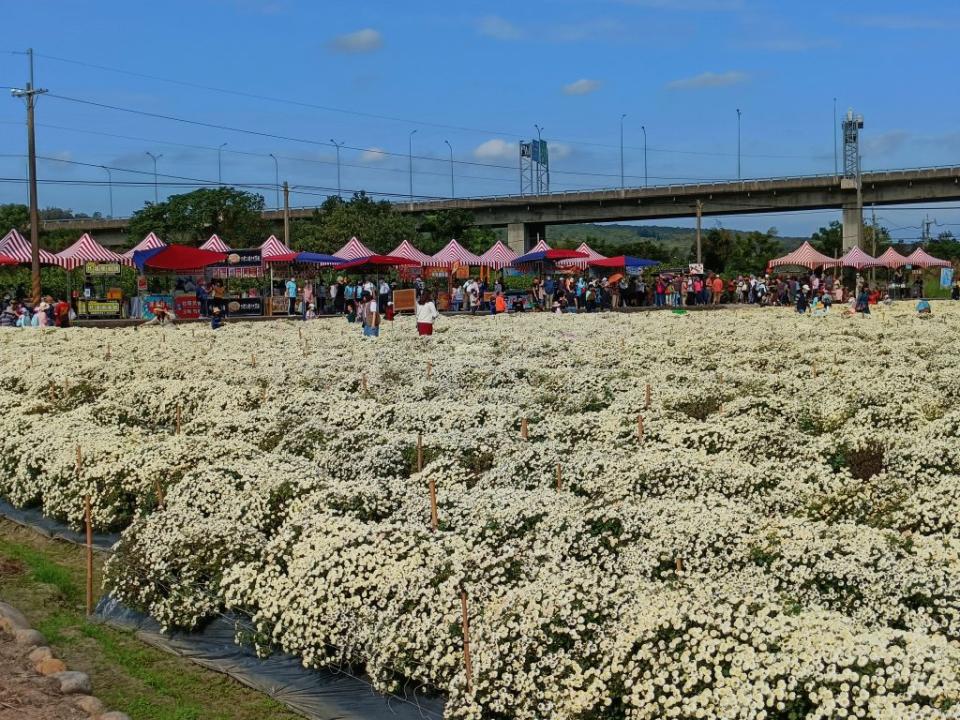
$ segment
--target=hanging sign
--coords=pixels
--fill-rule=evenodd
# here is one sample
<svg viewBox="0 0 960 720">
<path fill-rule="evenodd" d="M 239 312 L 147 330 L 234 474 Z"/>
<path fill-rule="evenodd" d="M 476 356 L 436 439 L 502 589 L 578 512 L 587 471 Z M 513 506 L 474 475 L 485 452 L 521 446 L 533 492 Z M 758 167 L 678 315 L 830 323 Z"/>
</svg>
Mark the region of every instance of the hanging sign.
<svg viewBox="0 0 960 720">
<path fill-rule="evenodd" d="M 121 274 L 121 264 L 118 262 L 101 262 L 87 261 L 84 266 L 84 271 L 87 276 L 115 276 Z"/>
</svg>

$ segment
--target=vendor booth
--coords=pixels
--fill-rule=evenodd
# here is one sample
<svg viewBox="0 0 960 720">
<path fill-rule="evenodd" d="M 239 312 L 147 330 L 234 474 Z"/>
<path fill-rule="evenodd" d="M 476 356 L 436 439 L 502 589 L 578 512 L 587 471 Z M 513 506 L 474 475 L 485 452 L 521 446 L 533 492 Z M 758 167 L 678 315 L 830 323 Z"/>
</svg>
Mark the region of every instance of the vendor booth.
<svg viewBox="0 0 960 720">
<path fill-rule="evenodd" d="M 464 280 L 470 277 L 470 267 L 482 267 L 482 261 L 480 257 L 463 247 L 457 240 L 453 239 L 442 249 L 427 260 L 426 264 L 431 270 L 441 269 L 447 275 L 447 292 L 439 293 L 437 299 L 438 310 L 445 311 L 451 308 L 453 288 L 453 282 L 455 277 L 459 280 Z"/>
<path fill-rule="evenodd" d="M 142 281 L 138 280 L 138 289 L 143 293 L 139 299 L 139 316 L 148 320 L 154 318 L 157 307 L 162 307 L 175 316 L 185 319 L 199 316 L 200 310 L 196 293 L 197 281 L 203 278 L 206 268 L 212 265 L 226 262 L 228 254 L 179 245 L 166 245 L 133 252 L 133 262 L 143 275 Z M 148 274 L 174 275 L 175 281 L 172 291 L 168 286 L 165 292 L 150 292 L 146 281 Z M 244 308 L 239 301 L 235 302 L 224 297 L 219 297 L 220 304 L 228 314 L 232 308 L 239 315 Z"/>
<path fill-rule="evenodd" d="M 132 266 L 132 261 L 100 245 L 90 235 L 85 233 L 76 242 L 56 255 L 60 265 L 67 271 L 71 284 L 73 271 L 83 268 L 82 291 L 72 290 L 76 314 L 81 318 L 107 318 L 118 319 L 123 317 L 125 313 L 124 299 L 120 281 L 122 266 Z"/>
</svg>

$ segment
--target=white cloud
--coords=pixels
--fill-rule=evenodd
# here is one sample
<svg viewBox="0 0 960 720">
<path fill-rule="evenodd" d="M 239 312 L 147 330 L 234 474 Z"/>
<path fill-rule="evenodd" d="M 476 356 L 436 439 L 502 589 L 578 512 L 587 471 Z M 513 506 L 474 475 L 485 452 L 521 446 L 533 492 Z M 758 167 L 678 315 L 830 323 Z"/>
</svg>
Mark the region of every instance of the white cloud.
<svg viewBox="0 0 960 720">
<path fill-rule="evenodd" d="M 865 137 L 863 141 L 864 151 L 864 155 L 879 156 L 883 156 L 893 154 L 899 150 L 907 143 L 910 138 L 910 134 L 905 131 L 897 130 Z"/>
<path fill-rule="evenodd" d="M 337 36 L 329 42 L 328 48 L 336 52 L 353 54 L 373 52 L 383 47 L 383 38 L 379 31 L 369 28 L 365 28 L 358 31 Z"/>
<path fill-rule="evenodd" d="M 387 154 L 383 149 L 376 147 L 371 147 L 363 151 L 360 156 L 360 161 L 366 163 L 375 163 L 382 162 L 387 159 Z"/>
<path fill-rule="evenodd" d="M 487 141 L 481 144 L 474 149 L 473 153 L 476 158 L 482 160 L 515 160 L 519 151 L 517 143 L 496 138 Z"/>
<path fill-rule="evenodd" d="M 573 153 L 573 147 L 567 144 L 560 142 L 548 142 L 548 152 L 551 160 L 562 160 L 570 157 Z"/>
<path fill-rule="evenodd" d="M 601 85 L 600 81 L 589 79 L 579 79 L 579 80 L 563 86 L 563 93 L 567 95 L 584 95 L 592 93 L 598 90 Z"/>
<path fill-rule="evenodd" d="M 705 72 L 692 77 L 675 80 L 667 83 L 666 88 L 672 90 L 686 90 L 729 86 L 739 84 L 746 82 L 749 78 L 747 74 L 737 71 L 722 72 L 724 73 Z"/>
<path fill-rule="evenodd" d="M 478 32 L 483 35 L 497 39 L 510 41 L 520 39 L 523 35 L 522 31 L 515 25 L 502 17 L 490 15 L 480 19 L 478 22 Z"/>
</svg>

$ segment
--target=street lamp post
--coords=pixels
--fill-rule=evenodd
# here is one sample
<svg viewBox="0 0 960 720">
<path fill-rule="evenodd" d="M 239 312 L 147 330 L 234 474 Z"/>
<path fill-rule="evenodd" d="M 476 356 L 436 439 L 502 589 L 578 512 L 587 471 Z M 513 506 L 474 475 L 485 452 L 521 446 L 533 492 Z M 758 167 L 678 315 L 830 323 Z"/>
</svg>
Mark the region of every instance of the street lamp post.
<svg viewBox="0 0 960 720">
<path fill-rule="evenodd" d="M 280 208 L 280 194 L 279 171 L 279 166 L 278 161 L 276 157 L 272 152 L 268 155 L 273 159 L 275 166 L 275 181 L 276 203 L 275 207 L 278 209 Z"/>
<path fill-rule="evenodd" d="M 218 184 L 222 186 L 222 166 L 221 157 L 222 149 L 229 144 L 225 142 L 218 147 L 218 152 L 217 156 L 218 162 Z"/>
<path fill-rule="evenodd" d="M 340 148 L 346 143 L 342 142 L 339 143 L 331 138 L 330 142 L 336 147 L 337 181 L 337 191 L 338 198 L 342 198 L 341 181 L 341 173 L 340 152 Z"/>
<path fill-rule="evenodd" d="M 413 173 L 412 150 L 412 141 L 413 135 L 417 133 L 417 129 L 410 131 L 408 138 L 408 150 L 409 172 L 409 199 L 412 204 L 413 201 Z"/>
<path fill-rule="evenodd" d="M 454 171 L 454 166 L 453 153 L 452 146 L 448 140 L 444 140 L 444 143 L 448 146 L 450 158 L 450 170 L 451 192 L 451 199 L 455 198 Z"/>
<path fill-rule="evenodd" d="M 741 111 L 738 107 L 736 110 L 737 116 L 737 178 L 741 180 Z"/>
<path fill-rule="evenodd" d="M 158 204 L 158 184 L 157 161 L 164 156 L 161 154 L 155 155 L 148 151 L 145 153 L 152 159 L 154 168 L 155 201 L 155 204 Z"/>
<path fill-rule="evenodd" d="M 112 182 L 112 176 L 110 168 L 104 166 L 100 166 L 106 171 L 108 178 L 109 208 L 109 218 L 113 219 L 114 213 L 113 199 Z"/>
<path fill-rule="evenodd" d="M 539 166 L 542 161 L 542 134 L 543 128 L 536 124 L 534 126 L 537 131 L 538 139 L 537 151 L 536 156 L 538 160 L 537 177 L 537 195 L 542 194 L 542 181 L 540 168 Z"/>
<path fill-rule="evenodd" d="M 837 135 L 837 98 L 833 97 L 833 135 L 834 157 L 834 176 L 838 176 L 838 158 Z"/>
<path fill-rule="evenodd" d="M 648 183 L 647 164 L 647 133 L 645 129 L 645 126 L 641 126 L 643 136 L 644 150 L 644 187 L 647 187 Z"/>
<path fill-rule="evenodd" d="M 620 122 L 620 166 L 621 186 L 621 190 L 625 189 L 624 159 L 624 119 L 628 116 L 625 113 L 621 115 Z"/>
</svg>

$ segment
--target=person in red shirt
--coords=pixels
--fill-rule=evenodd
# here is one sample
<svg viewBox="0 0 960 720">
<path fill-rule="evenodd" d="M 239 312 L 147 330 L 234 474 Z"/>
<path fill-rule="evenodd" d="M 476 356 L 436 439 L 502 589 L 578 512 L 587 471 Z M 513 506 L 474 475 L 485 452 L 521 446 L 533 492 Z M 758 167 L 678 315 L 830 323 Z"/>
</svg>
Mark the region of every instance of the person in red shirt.
<svg viewBox="0 0 960 720">
<path fill-rule="evenodd" d="M 55 326 L 63 328 L 68 328 L 70 325 L 70 320 L 69 316 L 70 310 L 70 304 L 64 299 L 59 299 L 54 306 L 54 318 Z"/>
<path fill-rule="evenodd" d="M 718 305 L 723 294 L 724 286 L 723 279 L 718 275 L 713 278 L 711 283 L 712 295 L 712 305 Z"/>
</svg>

